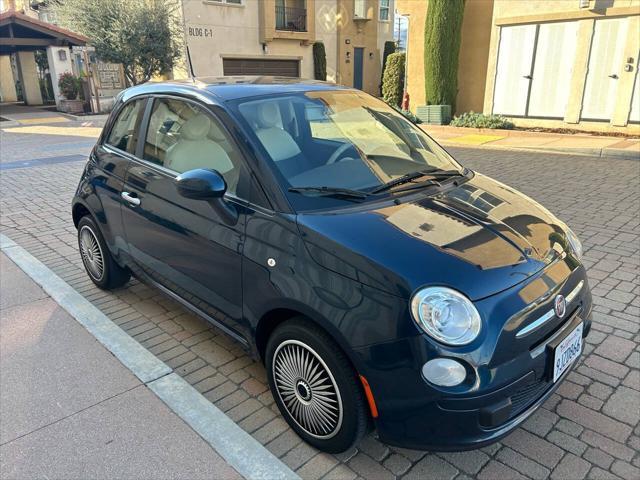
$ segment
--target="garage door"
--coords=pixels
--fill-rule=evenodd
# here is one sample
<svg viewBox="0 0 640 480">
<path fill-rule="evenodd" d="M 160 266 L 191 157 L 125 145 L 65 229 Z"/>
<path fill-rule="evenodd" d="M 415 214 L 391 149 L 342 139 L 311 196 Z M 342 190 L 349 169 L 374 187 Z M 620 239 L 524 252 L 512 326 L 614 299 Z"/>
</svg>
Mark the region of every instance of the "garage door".
<svg viewBox="0 0 640 480">
<path fill-rule="evenodd" d="M 223 65 L 224 75 L 261 75 L 276 76 L 299 77 L 299 60 L 275 60 L 253 59 L 234 59 L 223 59 Z"/>
</svg>

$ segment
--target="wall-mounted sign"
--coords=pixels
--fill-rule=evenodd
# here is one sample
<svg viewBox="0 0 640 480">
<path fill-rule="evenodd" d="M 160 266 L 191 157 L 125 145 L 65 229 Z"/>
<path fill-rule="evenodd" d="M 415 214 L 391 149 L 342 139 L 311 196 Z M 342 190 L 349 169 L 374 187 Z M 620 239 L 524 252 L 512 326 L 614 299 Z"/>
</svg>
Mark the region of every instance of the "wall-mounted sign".
<svg viewBox="0 0 640 480">
<path fill-rule="evenodd" d="M 98 61 L 95 65 L 96 67 L 97 78 L 99 83 L 98 88 L 108 90 L 115 90 L 124 89 L 124 77 L 121 65 L 119 64 L 107 63 Z"/>
<path fill-rule="evenodd" d="M 189 37 L 202 38 L 213 38 L 213 29 L 209 27 L 192 25 L 187 27 L 187 33 Z"/>
</svg>

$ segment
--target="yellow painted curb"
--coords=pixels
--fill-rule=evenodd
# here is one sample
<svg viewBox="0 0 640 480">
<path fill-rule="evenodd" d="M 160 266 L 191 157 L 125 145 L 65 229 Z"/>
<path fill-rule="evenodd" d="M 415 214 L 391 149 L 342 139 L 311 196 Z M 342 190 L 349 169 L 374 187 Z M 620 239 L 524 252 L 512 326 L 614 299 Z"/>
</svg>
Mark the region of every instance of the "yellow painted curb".
<svg viewBox="0 0 640 480">
<path fill-rule="evenodd" d="M 5 132 L 27 134 L 55 135 L 66 136 L 74 136 L 94 138 L 98 137 L 102 130 L 102 128 L 94 127 L 78 127 L 70 128 L 66 127 L 44 126 L 26 126 L 24 127 L 16 127 L 4 129 Z"/>
<path fill-rule="evenodd" d="M 57 116 L 53 117 L 45 117 L 33 118 L 21 119 L 17 121 L 21 124 L 30 125 L 37 124 L 60 123 L 71 121 L 65 117 Z"/>
<path fill-rule="evenodd" d="M 451 137 L 446 140 L 449 142 L 466 144 L 475 145 L 480 145 L 505 138 L 504 136 L 484 135 L 474 134 L 471 134 L 458 137 Z"/>
</svg>

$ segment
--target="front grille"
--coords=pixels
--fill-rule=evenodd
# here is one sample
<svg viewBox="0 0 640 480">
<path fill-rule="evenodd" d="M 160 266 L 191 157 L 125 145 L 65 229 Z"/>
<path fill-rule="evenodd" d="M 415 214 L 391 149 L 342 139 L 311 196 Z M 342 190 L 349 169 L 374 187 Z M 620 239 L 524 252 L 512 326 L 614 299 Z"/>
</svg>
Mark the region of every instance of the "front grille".
<svg viewBox="0 0 640 480">
<path fill-rule="evenodd" d="M 510 415 L 510 419 L 515 417 L 525 410 L 539 398 L 540 398 L 551 384 L 542 378 L 533 381 L 523 386 L 511 395 L 511 399 L 512 407 Z"/>
</svg>

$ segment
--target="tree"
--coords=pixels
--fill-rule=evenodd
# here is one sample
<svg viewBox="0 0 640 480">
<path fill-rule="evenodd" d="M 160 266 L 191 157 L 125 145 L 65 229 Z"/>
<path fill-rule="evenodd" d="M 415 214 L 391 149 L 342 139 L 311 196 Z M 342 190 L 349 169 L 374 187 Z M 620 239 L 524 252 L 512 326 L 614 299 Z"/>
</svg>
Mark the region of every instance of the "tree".
<svg viewBox="0 0 640 480">
<path fill-rule="evenodd" d="M 327 71 L 326 56 L 324 44 L 321 42 L 317 42 L 313 44 L 314 71 L 314 76 L 316 80 L 321 80 L 326 81 Z"/>
<path fill-rule="evenodd" d="M 106 62 L 122 64 L 128 81 L 134 85 L 147 81 L 153 76 L 171 71 L 177 60 L 182 55 L 181 26 L 178 11 L 179 5 L 176 0 L 56 0 L 52 5 L 63 25 L 88 37 L 91 45 L 95 47 L 97 57 Z"/>
<path fill-rule="evenodd" d="M 393 106 L 400 107 L 402 100 L 404 85 L 405 59 L 405 53 L 393 53 L 388 56 L 383 78 L 382 91 L 384 101 Z"/>
<path fill-rule="evenodd" d="M 457 92 L 458 59 L 461 41 L 461 34 L 464 9 L 464 0 L 428 0 L 428 5 L 425 26 L 424 59 L 426 104 L 431 105 L 451 105 L 451 110 L 455 111 Z"/>
<path fill-rule="evenodd" d="M 396 51 L 396 43 L 393 41 L 385 41 L 383 55 L 382 70 L 381 77 L 380 90 L 380 94 L 382 94 L 382 86 L 384 78 L 384 73 L 388 56 Z"/>
</svg>

